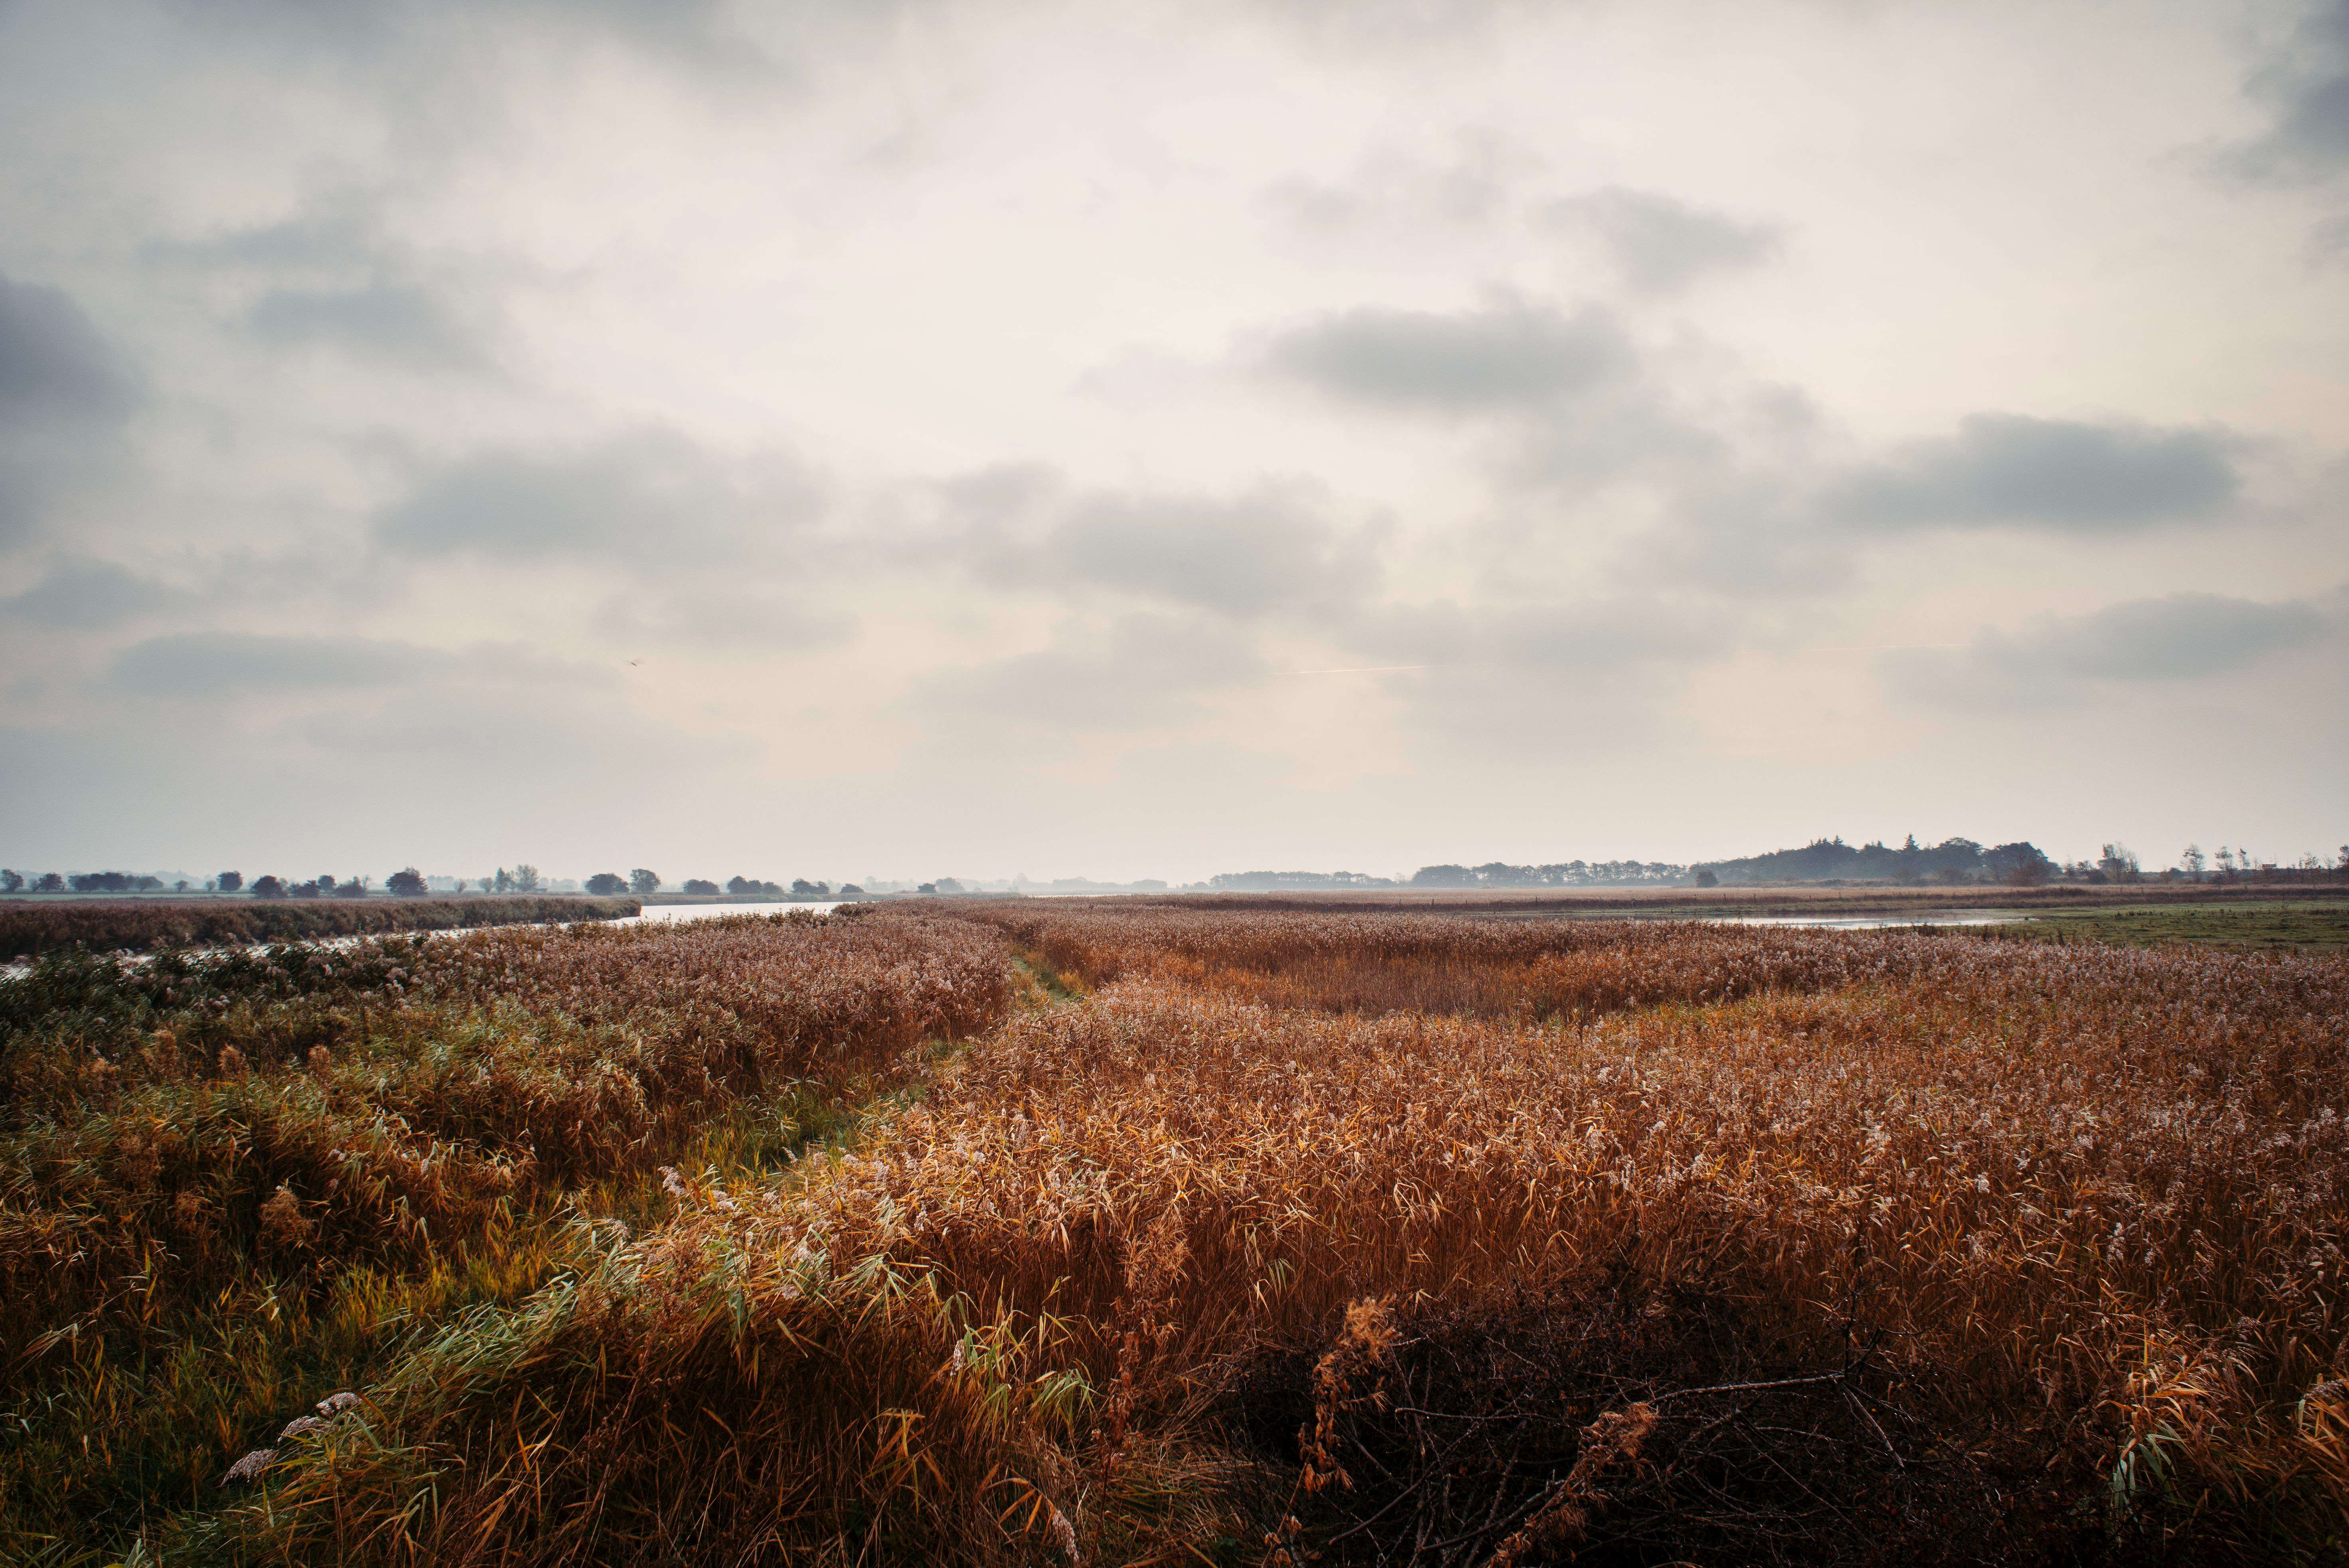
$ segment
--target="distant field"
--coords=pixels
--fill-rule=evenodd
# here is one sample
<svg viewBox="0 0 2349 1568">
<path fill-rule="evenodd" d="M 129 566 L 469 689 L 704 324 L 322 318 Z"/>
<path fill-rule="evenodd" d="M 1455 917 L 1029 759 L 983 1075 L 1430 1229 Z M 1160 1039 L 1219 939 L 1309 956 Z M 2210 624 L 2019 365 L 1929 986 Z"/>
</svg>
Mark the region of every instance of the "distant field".
<svg viewBox="0 0 2349 1568">
<path fill-rule="evenodd" d="M 0 982 L 0 1559 L 83 1568 L 122 1563 L 555 1568 L 555 1564 L 1439 1565 L 2338 1563 L 2349 1512 L 2349 956 L 1958 933 L 1030 899 L 906 903 L 618 929 L 591 924 L 120 960 L 69 951 Z M 2156 909 L 2209 922 L 2331 917 L 2323 904 Z"/>
<path fill-rule="evenodd" d="M 2252 903 L 2222 903 L 2162 906 L 2131 905 L 2109 909 L 2047 911 L 2028 923 L 1998 928 L 2002 934 L 2059 941 L 2094 940 L 2141 947 L 2169 943 L 2208 944 L 2250 948 L 2300 948 L 2334 950 L 2349 948 L 2349 899 L 2321 900 L 2300 898 Z"/>
</svg>

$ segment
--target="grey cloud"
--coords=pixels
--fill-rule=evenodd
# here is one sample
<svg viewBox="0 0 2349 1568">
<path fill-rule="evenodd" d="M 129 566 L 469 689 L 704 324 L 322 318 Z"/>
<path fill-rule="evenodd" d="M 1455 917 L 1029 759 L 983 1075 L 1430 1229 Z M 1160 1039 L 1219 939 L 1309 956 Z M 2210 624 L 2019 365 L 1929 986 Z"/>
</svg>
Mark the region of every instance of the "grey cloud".
<svg viewBox="0 0 2349 1568">
<path fill-rule="evenodd" d="M 1098 496 L 1081 502 L 1046 536 L 1046 561 L 1092 584 L 1244 617 L 1261 615 L 1277 607 L 1344 603 L 1374 590 L 1380 576 L 1374 539 L 1361 531 L 1342 532 L 1319 516 L 1294 489 L 1268 486 L 1233 500 L 1201 496 Z"/>
<path fill-rule="evenodd" d="M 247 691 L 278 691 L 383 686 L 413 680 L 449 663 L 449 656 L 413 645 L 359 638 L 239 633 L 213 631 L 165 636 L 136 644 L 118 657 L 109 672 L 109 683 L 127 693 L 160 697 L 210 697 Z"/>
<path fill-rule="evenodd" d="M 2282 55 L 2253 76 L 2247 89 L 2272 109 L 2275 122 L 2264 136 L 2236 152 L 2230 162 L 2236 173 L 2254 179 L 2326 176 L 2349 166 L 2349 0 L 2323 0 L 2304 16 Z"/>
<path fill-rule="evenodd" d="M 579 452 L 552 455 L 508 450 L 485 452 L 451 463 L 377 519 L 374 536 L 388 550 L 421 558 L 469 553 L 499 560 L 607 559 L 671 569 L 742 562 L 766 556 L 818 515 L 823 497 L 812 476 L 786 458 L 728 461 L 669 431 L 647 431 L 619 436 Z"/>
<path fill-rule="evenodd" d="M 1460 412 L 1550 407 L 1630 376 L 1636 354 L 1619 324 L 1606 312 L 1591 307 L 1568 317 L 1547 308 L 1516 302 L 1498 302 L 1475 311 L 1454 314 L 1361 308 L 1301 325 L 1275 337 L 1267 358 L 1271 368 L 1342 400 L 1398 409 Z"/>
<path fill-rule="evenodd" d="M 453 682 L 489 686 L 566 687 L 614 685 L 610 672 L 548 658 L 514 644 L 480 644 L 455 650 L 364 637 L 203 631 L 158 637 L 134 645 L 117 657 L 107 676 L 109 686 L 129 695 L 171 699 L 224 698 L 245 693 L 347 692 L 367 688 L 394 689 Z"/>
<path fill-rule="evenodd" d="M 172 603 L 178 597 L 167 588 L 115 563 L 71 558 L 55 563 L 40 581 L 19 594 L 0 600 L 0 618 L 62 629 L 100 628 Z"/>
<path fill-rule="evenodd" d="M 1382 677 L 1407 728 L 1440 742 L 1450 754 L 1539 761 L 1599 753 L 1654 727 L 1671 681 L 1731 646 L 1735 628 L 1731 619 L 1653 598 L 1634 596 L 1572 603 L 1506 606 L 1434 605 L 1386 607 L 1361 616 L 1347 631 L 1344 644 L 1372 665 L 1423 665 Z"/>
<path fill-rule="evenodd" d="M 256 301 L 245 316 L 246 329 L 257 339 L 278 345 L 326 343 L 420 361 L 459 366 L 481 363 L 482 357 L 477 337 L 434 292 L 420 286 L 378 282 L 348 289 L 274 289 Z"/>
<path fill-rule="evenodd" d="M 1208 694 L 1254 682 L 1265 674 L 1264 661 L 1250 644 L 1222 626 L 1196 618 L 1133 613 L 1102 626 L 1078 622 L 1063 625 L 1044 649 L 932 678 L 917 688 L 911 703 L 926 720 L 989 730 L 1066 732 L 1113 732 L 1185 723 L 1202 715 Z"/>
<path fill-rule="evenodd" d="M 122 427 L 141 399 L 140 383 L 74 300 L 61 289 L 0 277 L 0 549 L 30 536 L 56 505 L 76 487 L 120 462 Z"/>
<path fill-rule="evenodd" d="M 1844 524 L 1868 529 L 2009 524 L 2084 535 L 2119 533 L 2211 515 L 2234 498 L 2240 484 L 2228 438 L 2208 431 L 2044 420 L 2002 413 L 1967 417 L 1955 438 L 1914 443 L 1887 462 L 1849 474 L 1829 487 L 1823 503 L 1826 515 Z"/>
<path fill-rule="evenodd" d="M 347 190 L 281 222 L 189 239 L 158 240 L 140 249 L 148 264 L 225 275 L 239 284 L 265 286 L 245 308 L 239 325 L 258 342 L 279 347 L 321 345 L 454 369 L 484 364 L 485 324 L 469 317 L 489 312 L 459 308 L 459 295 L 409 250 L 378 233 L 363 195 Z"/>
<path fill-rule="evenodd" d="M 277 223 L 219 233 L 199 239 L 160 239 L 142 246 L 140 254 L 148 262 L 210 269 L 230 269 L 275 273 L 346 274 L 373 266 L 383 247 L 357 202 L 348 198 Z"/>
<path fill-rule="evenodd" d="M 129 412 L 136 400 L 136 383 L 81 309 L 63 290 L 43 285 L 16 283 L 0 275 L 0 418 L 7 426 L 117 420 Z"/>
<path fill-rule="evenodd" d="M 1334 234 L 1371 225 L 1417 227 L 1430 223 L 1471 226 L 1489 222 L 1504 211 L 1513 178 L 1540 161 L 1488 131 L 1461 133 L 1452 158 L 1434 163 L 1391 151 L 1368 154 L 1350 177 L 1331 182 L 1290 176 L 1267 187 L 1258 199 L 1273 214 L 1308 230 Z"/>
<path fill-rule="evenodd" d="M 1283 610 L 1327 615 L 1374 593 L 1382 576 L 1379 555 L 1387 533 L 1382 524 L 1342 524 L 1330 518 L 1328 496 L 1318 484 L 1302 481 L 1268 481 L 1240 493 L 1073 492 L 1057 471 L 1039 466 L 1004 466 L 952 480 L 936 487 L 947 514 L 945 525 L 975 575 L 991 586 L 1012 588 L 1042 587 L 1083 599 L 1103 590 L 1245 619 Z"/>
<path fill-rule="evenodd" d="M 854 631 L 854 618 L 822 605 L 752 590 L 710 587 L 616 597 L 605 602 L 596 617 L 597 628 L 609 641 L 632 647 L 657 647 L 710 650 L 790 651 L 839 644 Z"/>
<path fill-rule="evenodd" d="M 1602 246 L 1626 283 L 1645 293 L 1665 293 L 1682 289 L 1707 273 L 1755 265 L 1774 257 L 1782 245 L 1776 227 L 1702 211 L 1660 194 L 1613 186 L 1548 203 L 1534 216 L 1537 227 Z"/>
<path fill-rule="evenodd" d="M 1625 672 L 1642 665 L 1691 663 L 1721 652 L 1730 644 L 1729 624 L 1718 614 L 1702 614 L 1655 598 L 1636 596 L 1542 605 L 1464 606 L 1453 603 L 1376 607 L 1361 614 L 1346 627 L 1346 644 L 1369 657 L 1446 669 L 1557 673 Z"/>
<path fill-rule="evenodd" d="M 1667 583 L 1742 599 L 1808 597 L 1842 590 L 1854 579 L 1856 562 L 1849 540 L 1820 526 L 1803 499 L 1785 480 L 1733 473 L 1717 481 L 1691 483 L 1673 498 L 1665 521 L 1629 545 L 1613 565 L 1614 573 L 1628 585 Z"/>
<path fill-rule="evenodd" d="M 728 19 L 729 8 L 718 0 L 388 0 L 381 4 L 305 4 L 300 0 L 174 0 L 174 6 L 211 29 L 236 28 L 264 37 L 273 47 L 317 50 L 361 66 L 379 65 L 429 38 L 448 39 L 462 26 L 496 18 L 609 34 L 688 59 L 711 57 L 727 46 L 740 47 L 748 42 Z"/>
<path fill-rule="evenodd" d="M 2314 599 L 2263 602 L 2195 591 L 2120 603 L 2078 617 L 2044 617 L 2016 632 L 1985 631 L 1964 649 L 1887 656 L 1884 665 L 1896 682 L 1913 693 L 1947 703 L 1970 706 L 2030 707 L 2072 702 L 2100 685 L 2144 685 L 2211 678 L 2248 668 L 2272 655 L 2310 645 L 2326 636 L 2337 618 Z"/>
</svg>

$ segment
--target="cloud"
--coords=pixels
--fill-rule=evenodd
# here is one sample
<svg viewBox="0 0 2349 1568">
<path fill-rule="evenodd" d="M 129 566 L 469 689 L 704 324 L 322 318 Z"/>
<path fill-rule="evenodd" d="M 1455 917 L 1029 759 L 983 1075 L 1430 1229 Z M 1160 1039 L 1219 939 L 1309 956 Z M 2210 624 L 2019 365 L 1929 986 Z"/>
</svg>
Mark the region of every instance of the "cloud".
<svg viewBox="0 0 2349 1568">
<path fill-rule="evenodd" d="M 752 41 L 732 24 L 723 0 L 388 0 L 365 5 L 314 5 L 296 0 L 172 0 L 172 6 L 209 30 L 243 32 L 264 38 L 274 49 L 298 48 L 321 52 L 361 69 L 409 64 L 415 55 L 433 57 L 480 42 L 479 31 L 484 23 L 511 23 L 543 42 L 550 33 L 614 37 L 674 61 L 702 65 L 730 75 L 752 63 L 742 57 Z"/>
<path fill-rule="evenodd" d="M 156 239 L 140 247 L 140 255 L 149 262 L 208 269 L 278 273 L 347 274 L 376 265 L 384 247 L 360 202 L 347 192 L 338 199 L 313 204 L 300 215 L 272 223 L 218 232 L 199 239 Z"/>
<path fill-rule="evenodd" d="M 1383 523 L 1343 524 L 1330 516 L 1330 497 L 1318 483 L 1268 479 L 1238 493 L 1073 491 L 1055 469 L 1009 464 L 951 480 L 936 488 L 949 514 L 945 525 L 976 576 L 992 587 L 1043 589 L 1087 602 L 1102 591 L 1244 619 L 1284 611 L 1330 615 L 1376 592 L 1383 576 L 1379 554 L 1388 533 Z"/>
<path fill-rule="evenodd" d="M 29 537 L 57 502 L 79 483 L 119 460 L 121 429 L 142 397 L 138 379 L 67 293 L 50 286 L 15 282 L 0 275 L 0 548 Z"/>
<path fill-rule="evenodd" d="M 2110 535 L 2210 516 L 2233 499 L 2240 484 L 2231 459 L 2234 443 L 2222 434 L 2202 430 L 2046 420 L 1986 412 L 1965 418 L 1954 438 L 1913 443 L 1885 462 L 1847 474 L 1829 486 L 1823 501 L 1826 516 L 1851 526 L 1881 532 L 1920 527 L 2023 526 L 2074 535 Z"/>
<path fill-rule="evenodd" d="M 108 684 L 127 695 L 171 699 L 223 698 L 250 693 L 347 692 L 369 688 L 408 690 L 444 682 L 538 687 L 617 684 L 609 672 L 542 656 L 511 644 L 477 644 L 459 651 L 364 637 L 203 631 L 160 636 L 134 645 L 119 655 L 109 671 Z"/>
<path fill-rule="evenodd" d="M 1783 240 L 1776 227 L 1702 211 L 1658 193 L 1610 187 L 1547 203 L 1534 215 L 1537 227 L 1602 247 L 1626 283 L 1641 293 L 1661 294 L 1681 290 L 1708 273 L 1753 266 L 1775 257 Z"/>
<path fill-rule="evenodd" d="M 2237 175 L 2254 180 L 2324 178 L 2349 168 L 2349 0 L 2322 0 L 2299 22 L 2286 48 L 2250 78 L 2247 90 L 2271 109 L 2275 119 L 2266 134 L 2235 151 L 2229 163 Z"/>
<path fill-rule="evenodd" d="M 1654 728 L 1671 681 L 1731 646 L 1735 627 L 1729 618 L 1652 597 L 1628 596 L 1547 604 L 1504 606 L 1446 603 L 1381 607 L 1366 612 L 1347 628 L 1342 641 L 1369 665 L 1420 665 L 1377 676 L 1406 731 L 1438 741 L 1451 756 L 1479 760 L 1501 757 L 1534 762 L 1600 753 Z"/>
<path fill-rule="evenodd" d="M 855 618 L 817 604 L 753 590 L 716 587 L 687 588 L 673 591 L 617 596 L 605 602 L 595 622 L 608 641 L 631 647 L 659 647 L 713 650 L 791 651 L 837 644 L 854 633 Z"/>
<path fill-rule="evenodd" d="M 1265 358 L 1269 368 L 1338 399 L 1373 407 L 1454 413 L 1548 408 L 1630 377 L 1637 359 L 1628 338 L 1611 314 L 1591 306 L 1570 317 L 1525 302 L 1499 301 L 1475 311 L 1449 315 L 1364 307 L 1294 327 L 1274 336 Z"/>
<path fill-rule="evenodd" d="M 1382 661 L 1424 664 L 1431 669 L 1480 669 L 1522 672 L 1622 672 L 1640 665 L 1692 663 L 1724 650 L 1731 639 L 1723 617 L 1637 596 L 1538 605 L 1465 605 L 1451 602 L 1373 607 L 1353 618 L 1344 630 L 1345 646 Z"/>
<path fill-rule="evenodd" d="M 102 627 L 173 603 L 176 597 L 171 591 L 114 563 L 77 558 L 57 561 L 38 583 L 18 594 L 0 600 L 0 618 L 54 628 L 78 629 Z"/>
<path fill-rule="evenodd" d="M 1221 624 L 1202 618 L 1134 613 L 1101 624 L 1071 620 L 1057 628 L 1049 648 L 930 677 L 917 685 L 908 705 L 930 725 L 1036 732 L 1116 732 L 1185 725 L 1205 714 L 1206 696 L 1260 680 L 1267 667 L 1251 644 Z"/>
<path fill-rule="evenodd" d="M 2247 669 L 2275 654 L 2310 645 L 2327 635 L 2339 618 L 2316 598 L 2265 602 L 2199 592 L 2183 592 L 2161 597 L 2124 602 L 2076 617 L 2044 617 L 2014 632 L 1985 630 L 1964 649 L 1887 655 L 1883 666 L 1900 688 L 1929 700 L 1961 706 L 2023 707 L 2057 705 L 2076 701 L 2099 686 L 2140 686 L 2201 680 Z"/>
<path fill-rule="evenodd" d="M 1374 535 L 1365 530 L 1342 531 L 1317 514 L 1310 493 L 1298 486 L 1267 484 L 1235 498 L 1180 494 L 1098 495 L 1079 501 L 1045 536 L 1041 554 L 1046 569 L 1060 569 L 1086 583 L 1246 618 L 1278 608 L 1350 602 L 1375 589 L 1381 577 Z"/>
<path fill-rule="evenodd" d="M 1337 237 L 1372 227 L 1408 231 L 1432 224 L 1474 228 L 1497 218 L 1508 204 L 1509 185 L 1517 175 L 1538 166 L 1539 158 L 1491 131 L 1458 133 L 1452 156 L 1435 163 L 1389 149 L 1367 153 L 1350 175 L 1333 182 L 1294 176 L 1274 182 L 1260 193 L 1259 202 L 1275 216 L 1309 232 Z"/>
<path fill-rule="evenodd" d="M 767 556 L 819 515 L 823 497 L 813 478 L 791 460 L 771 455 L 746 462 L 729 461 L 667 430 L 626 433 L 575 452 L 551 455 L 514 450 L 490 451 L 449 464 L 378 517 L 373 529 L 378 544 L 415 558 L 466 554 L 501 561 L 606 560 L 668 570 L 742 562 Z"/>
<path fill-rule="evenodd" d="M 0 275 L 0 418 L 11 425 L 111 421 L 126 415 L 137 400 L 134 380 L 78 306 L 61 289 L 41 285 L 13 282 Z"/>
<path fill-rule="evenodd" d="M 446 663 L 448 657 L 414 645 L 350 637 L 323 637 L 210 631 L 161 636 L 133 646 L 115 659 L 109 680 L 117 689 L 134 695 L 165 697 L 217 696 L 237 691 L 343 688 L 390 684 L 413 680 Z"/>
<path fill-rule="evenodd" d="M 462 366 L 482 362 L 477 337 L 434 292 L 421 286 L 378 281 L 360 287 L 338 289 L 274 289 L 262 296 L 246 313 L 244 327 L 258 340 L 280 346 L 324 343 L 422 362 Z"/>
</svg>

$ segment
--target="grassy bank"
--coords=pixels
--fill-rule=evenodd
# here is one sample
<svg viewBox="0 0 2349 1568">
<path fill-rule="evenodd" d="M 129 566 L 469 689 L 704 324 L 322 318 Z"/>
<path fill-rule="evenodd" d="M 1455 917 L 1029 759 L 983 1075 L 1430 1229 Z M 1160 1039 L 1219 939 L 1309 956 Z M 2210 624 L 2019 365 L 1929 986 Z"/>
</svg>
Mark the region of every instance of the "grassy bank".
<svg viewBox="0 0 2349 1568">
<path fill-rule="evenodd" d="M 609 919 L 640 913 L 641 902 L 634 898 L 488 897 L 459 899 L 388 898 L 285 901 L 251 899 L 0 901 L 0 961 L 79 948 L 96 951 L 147 951 L 171 947 L 316 940 L 326 938 L 552 922 Z"/>
</svg>

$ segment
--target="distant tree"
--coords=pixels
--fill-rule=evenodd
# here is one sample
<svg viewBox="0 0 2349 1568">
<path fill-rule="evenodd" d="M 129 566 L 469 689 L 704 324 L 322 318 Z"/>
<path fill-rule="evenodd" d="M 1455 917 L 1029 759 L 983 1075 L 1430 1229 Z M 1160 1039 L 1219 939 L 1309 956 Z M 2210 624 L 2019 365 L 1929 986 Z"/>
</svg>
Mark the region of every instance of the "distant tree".
<svg viewBox="0 0 2349 1568">
<path fill-rule="evenodd" d="M 2198 881 L 2201 878 L 2207 863 L 2205 855 L 2196 843 L 2189 843 L 2181 853 L 2179 864 L 2189 877 Z"/>
<path fill-rule="evenodd" d="M 136 890 L 137 880 L 128 873 L 116 871 L 103 871 L 95 873 L 75 874 L 68 878 L 73 891 L 84 893 L 119 893 Z"/>
<path fill-rule="evenodd" d="M 923 895 L 936 895 L 938 890 L 936 884 L 926 882 L 917 885 L 916 892 Z"/>
<path fill-rule="evenodd" d="M 0 868 L 0 893 L 16 893 L 23 889 L 26 884 L 26 879 L 23 875 L 13 869 Z"/>
<path fill-rule="evenodd" d="M 1421 867 L 1411 878 L 1412 885 L 1426 887 L 1460 887 L 1475 885 L 1475 874 L 1464 866 L 1448 864 Z"/>
<path fill-rule="evenodd" d="M 2335 868 L 2344 872 L 2349 872 L 2349 844 L 2344 844 L 2340 848 Z"/>
<path fill-rule="evenodd" d="M 61 893 L 67 890 L 66 882 L 60 875 L 53 871 L 42 875 L 35 884 L 31 890 L 41 893 Z"/>
<path fill-rule="evenodd" d="M 2108 843 L 2103 846 L 2097 867 L 2108 880 L 2115 882 L 2133 882 L 2139 879 L 2140 867 L 2138 857 L 2123 844 Z"/>
<path fill-rule="evenodd" d="M 683 890 L 687 895 L 699 897 L 715 896 L 720 892 L 719 886 L 713 881 L 703 878 L 689 878 L 683 885 Z"/>
<path fill-rule="evenodd" d="M 840 896 L 843 898 L 862 898 L 864 894 L 864 890 L 861 886 L 852 883 L 847 883 L 843 885 L 839 890 Z"/>
<path fill-rule="evenodd" d="M 496 872 L 494 879 L 494 891 L 502 896 L 513 890 L 513 878 L 505 867 L 500 867 Z M 485 884 L 485 890 L 489 888 L 490 884 Z"/>
<path fill-rule="evenodd" d="M 362 898 L 367 897 L 370 889 L 370 878 L 365 876 L 358 876 L 345 879 L 336 889 L 336 896 L 346 898 Z"/>
<path fill-rule="evenodd" d="M 628 877 L 629 890 L 639 896 L 648 896 L 657 892 L 661 885 L 661 877 L 657 872 L 647 868 L 640 867 L 632 870 Z"/>
<path fill-rule="evenodd" d="M 2230 877 L 2236 869 L 2236 857 L 2233 850 L 2222 843 L 2215 852 L 2214 857 L 2220 875 L 2222 878 Z"/>
<path fill-rule="evenodd" d="M 387 879 L 386 891 L 392 896 L 405 898 L 422 897 L 428 890 L 426 880 L 419 870 L 411 866 L 394 872 Z"/>
<path fill-rule="evenodd" d="M 736 875 L 726 883 L 726 892 L 739 896 L 757 891 L 758 885 L 755 881 L 740 875 Z"/>
<path fill-rule="evenodd" d="M 626 879 L 616 874 L 606 872 L 593 875 L 586 880 L 585 888 L 588 893 L 599 896 L 612 896 L 626 891 L 629 885 Z"/>
<path fill-rule="evenodd" d="M 512 873 L 513 890 L 520 893 L 532 894 L 541 892 L 543 886 L 540 872 L 535 866 L 526 863 L 518 863 Z"/>
<path fill-rule="evenodd" d="M 966 890 L 957 878 L 946 877 L 937 879 L 935 885 L 936 891 L 941 894 L 960 894 Z"/>
<path fill-rule="evenodd" d="M 1694 875 L 1694 885 L 1701 888 L 1713 888 L 1718 886 L 1719 879 L 1716 874 L 1709 869 L 1700 868 Z"/>
<path fill-rule="evenodd" d="M 219 889 L 223 892 L 233 893 L 243 888 L 243 878 L 239 871 L 230 870 L 220 874 L 218 879 Z"/>
<path fill-rule="evenodd" d="M 263 875 L 253 883 L 251 892 L 253 897 L 267 899 L 279 899 L 288 896 L 286 887 L 280 878 L 273 875 Z"/>
<path fill-rule="evenodd" d="M 794 897 L 819 898 L 829 896 L 831 890 L 829 885 L 822 881 L 812 881 L 802 878 L 795 878 L 791 885 L 791 892 Z"/>
<path fill-rule="evenodd" d="M 184 895 L 190 890 L 191 884 L 185 879 L 180 879 L 174 885 L 174 890 Z"/>
</svg>

